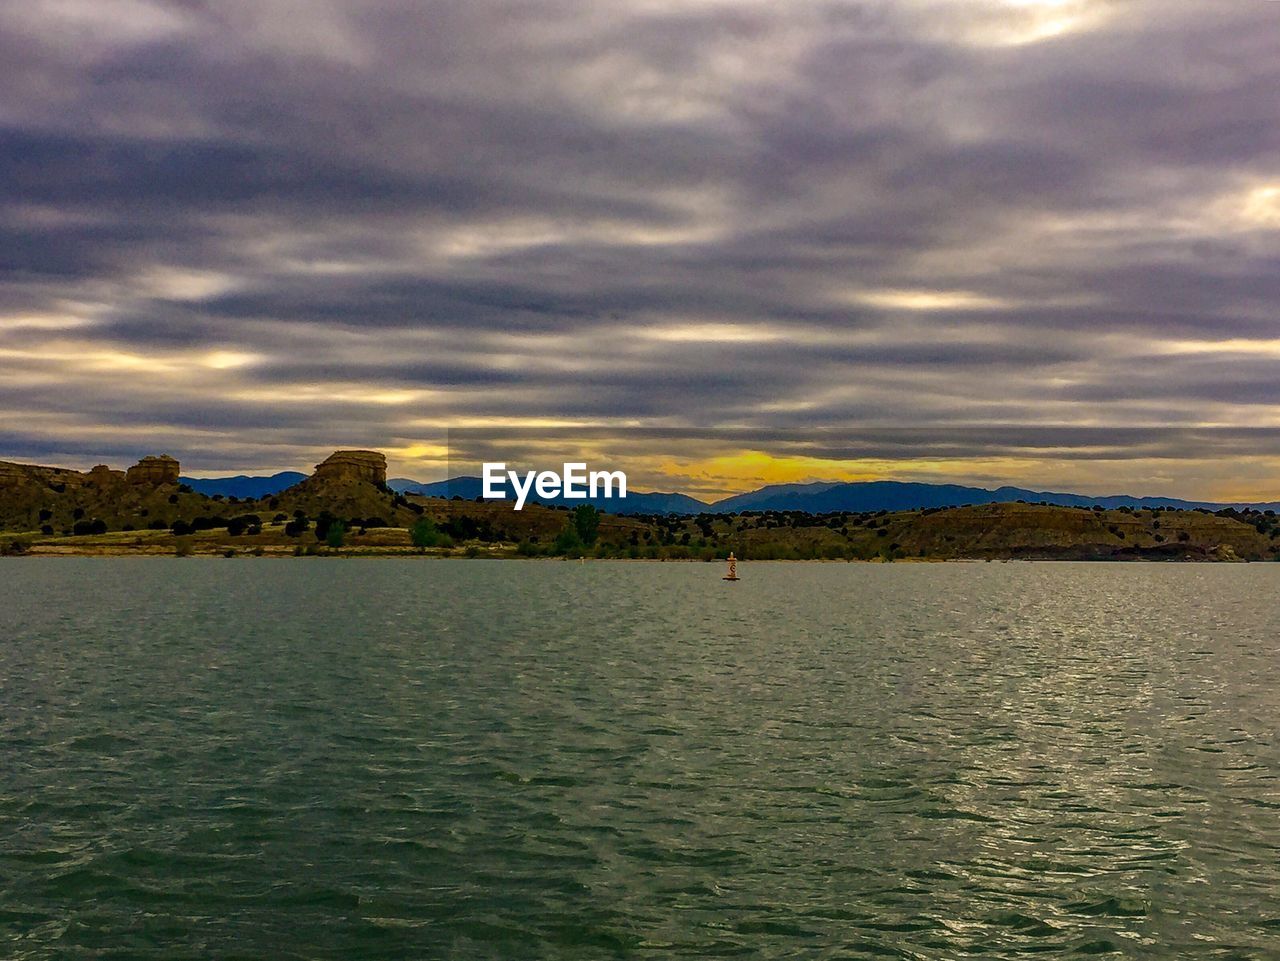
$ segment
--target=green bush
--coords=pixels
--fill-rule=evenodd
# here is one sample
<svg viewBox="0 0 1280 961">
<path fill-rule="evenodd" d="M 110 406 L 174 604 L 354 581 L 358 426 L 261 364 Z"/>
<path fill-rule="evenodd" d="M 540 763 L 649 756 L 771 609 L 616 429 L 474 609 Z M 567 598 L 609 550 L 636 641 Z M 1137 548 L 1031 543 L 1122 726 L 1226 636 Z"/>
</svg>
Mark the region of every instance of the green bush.
<svg viewBox="0 0 1280 961">
<path fill-rule="evenodd" d="M 439 546 L 444 537 L 430 518 L 421 515 L 409 529 L 410 540 L 413 546 L 421 550 L 427 548 Z"/>
<path fill-rule="evenodd" d="M 576 524 L 572 517 L 557 537 L 554 546 L 554 553 L 566 556 L 580 556 L 584 546 Z"/>
</svg>

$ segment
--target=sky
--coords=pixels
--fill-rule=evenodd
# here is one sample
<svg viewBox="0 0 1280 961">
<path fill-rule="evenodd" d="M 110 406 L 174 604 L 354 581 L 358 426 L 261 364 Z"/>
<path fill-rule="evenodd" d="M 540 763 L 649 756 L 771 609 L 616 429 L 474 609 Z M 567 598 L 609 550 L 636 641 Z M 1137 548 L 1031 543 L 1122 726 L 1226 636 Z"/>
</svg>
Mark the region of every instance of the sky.
<svg viewBox="0 0 1280 961">
<path fill-rule="evenodd" d="M 768 481 L 886 477 L 1237 499 L 1280 499 L 1280 3 L 1272 0 L 618 0 L 25 0 L 0 7 L 0 458 L 82 468 L 167 451 L 192 475 L 306 469 L 337 447 L 382 449 L 394 475 L 431 479 L 448 469 L 447 430 L 555 428 L 584 435 L 634 472 L 633 486 L 721 493 Z"/>
</svg>

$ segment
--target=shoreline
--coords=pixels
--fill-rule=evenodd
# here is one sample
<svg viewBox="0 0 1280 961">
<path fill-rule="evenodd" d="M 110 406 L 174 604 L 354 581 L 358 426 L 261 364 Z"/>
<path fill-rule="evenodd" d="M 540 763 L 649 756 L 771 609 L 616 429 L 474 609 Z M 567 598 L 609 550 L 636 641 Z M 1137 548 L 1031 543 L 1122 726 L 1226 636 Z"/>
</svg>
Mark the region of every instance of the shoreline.
<svg viewBox="0 0 1280 961">
<path fill-rule="evenodd" d="M 195 550 L 185 553 L 162 549 L 60 548 L 38 547 L 16 554 L 0 554 L 0 559 L 22 560 L 85 558 L 207 559 L 226 560 L 377 560 L 381 559 L 431 561 L 510 561 L 556 563 L 626 563 L 723 565 L 724 558 L 632 557 L 599 557 L 527 556 L 514 551 L 468 553 L 464 550 L 356 550 L 329 549 L 300 554 L 292 550 Z M 882 558 L 738 558 L 738 562 L 749 564 L 816 564 L 897 565 L 958 564 L 970 565 L 1029 563 L 1182 564 L 1210 565 L 1227 564 L 1268 563 L 1244 558 L 1185 557 L 1179 558 L 1127 557 L 1024 557 L 994 556 L 990 557 L 907 557 L 890 560 Z"/>
</svg>

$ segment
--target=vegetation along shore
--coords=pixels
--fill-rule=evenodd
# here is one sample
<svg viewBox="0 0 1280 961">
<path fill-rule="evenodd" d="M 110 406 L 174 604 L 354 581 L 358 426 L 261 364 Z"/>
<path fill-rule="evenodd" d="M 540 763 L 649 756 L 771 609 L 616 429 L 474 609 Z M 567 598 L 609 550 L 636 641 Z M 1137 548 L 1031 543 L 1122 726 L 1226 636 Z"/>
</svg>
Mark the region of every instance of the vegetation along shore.
<svg viewBox="0 0 1280 961">
<path fill-rule="evenodd" d="M 85 472 L 0 461 L 0 553 L 19 556 L 98 555 L 590 557 L 665 560 L 718 560 L 735 551 L 739 558 L 872 561 L 1005 559 L 1243 561 L 1280 559 L 1280 521 L 1271 510 L 1074 507 L 1021 502 L 905 510 L 809 512 L 770 510 L 731 513 L 610 515 L 588 505 L 571 508 L 531 504 L 516 513 L 511 504 L 397 493 L 387 486 L 385 457 L 373 451 L 338 451 L 296 485 L 261 499 L 201 494 L 180 480 L 178 462 L 168 457 L 148 457 L 123 472 L 102 465 Z"/>
</svg>

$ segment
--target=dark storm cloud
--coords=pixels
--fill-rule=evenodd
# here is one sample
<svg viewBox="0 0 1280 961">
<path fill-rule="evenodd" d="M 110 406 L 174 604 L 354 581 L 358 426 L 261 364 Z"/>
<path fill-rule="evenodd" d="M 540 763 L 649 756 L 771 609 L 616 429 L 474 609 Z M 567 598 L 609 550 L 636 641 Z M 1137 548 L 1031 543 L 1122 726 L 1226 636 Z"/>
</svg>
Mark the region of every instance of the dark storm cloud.
<svg viewBox="0 0 1280 961">
<path fill-rule="evenodd" d="M 746 425 L 778 451 L 802 427 L 946 425 L 953 457 L 1033 452 L 1045 427 L 1272 423 L 1280 397 L 1280 254 L 1280 4 L 1087 0 L 916 0 L 774 4 L 746 0 L 343 3 L 295 0 L 162 3 L 151 0 L 36 0 L 0 8 L 0 185 L 0 415 L 10 456 L 136 456 L 160 445 L 206 469 L 303 466 L 339 443 L 410 451 L 448 426 L 479 418 L 658 422 L 666 429 Z M 1189 434 L 1168 435 L 1159 456 L 1196 451 Z"/>
</svg>

